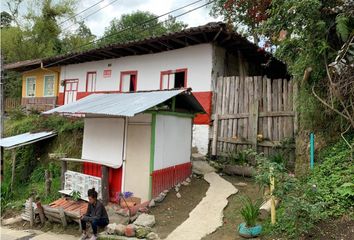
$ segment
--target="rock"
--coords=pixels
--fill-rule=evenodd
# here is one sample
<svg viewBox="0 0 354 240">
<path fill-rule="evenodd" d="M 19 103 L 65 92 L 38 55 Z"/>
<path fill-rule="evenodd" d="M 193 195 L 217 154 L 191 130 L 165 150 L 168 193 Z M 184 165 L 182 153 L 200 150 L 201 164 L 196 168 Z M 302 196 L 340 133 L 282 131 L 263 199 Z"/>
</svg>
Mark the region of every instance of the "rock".
<svg viewBox="0 0 354 240">
<path fill-rule="evenodd" d="M 106 230 L 108 234 L 114 234 L 115 233 L 116 225 L 117 227 L 116 223 L 110 223 L 112 224 L 108 224 L 106 228 L 108 230 Z"/>
<path fill-rule="evenodd" d="M 179 192 L 179 187 L 176 186 L 175 188 L 175 192 Z"/>
<path fill-rule="evenodd" d="M 205 161 L 206 159 L 205 155 L 198 153 L 192 153 L 192 155 L 191 160 L 194 161 Z"/>
<path fill-rule="evenodd" d="M 138 217 L 138 216 L 142 214 L 139 212 L 137 212 L 134 216 L 130 217 L 130 222 L 134 222 Z"/>
<path fill-rule="evenodd" d="M 224 174 L 223 173 L 219 173 L 219 176 L 224 176 Z"/>
<path fill-rule="evenodd" d="M 153 215 L 151 215 L 143 213 L 144 214 L 142 214 L 135 220 L 134 224 L 139 226 L 148 227 L 153 227 L 155 224 L 155 216 Z"/>
<path fill-rule="evenodd" d="M 166 196 L 166 194 L 162 192 L 163 193 L 158 194 L 160 195 L 155 198 L 154 197 L 154 201 L 159 203 L 163 201 Z"/>
<path fill-rule="evenodd" d="M 181 184 L 184 186 L 188 186 L 189 184 L 189 182 L 185 181 L 184 180 Z"/>
<path fill-rule="evenodd" d="M 146 239 L 149 240 L 160 240 L 159 235 L 154 232 L 149 232 L 151 233 L 147 234 Z"/>
<path fill-rule="evenodd" d="M 22 221 L 22 217 L 20 216 L 15 216 L 17 217 L 13 217 L 11 218 L 5 219 L 2 221 L 2 225 L 10 225 L 14 224 L 18 222 L 21 222 Z"/>
<path fill-rule="evenodd" d="M 133 237 L 135 236 L 135 232 L 136 226 L 134 224 L 130 224 L 126 226 L 125 231 L 125 236 L 129 237 Z"/>
<path fill-rule="evenodd" d="M 142 213 L 148 213 L 149 211 L 150 210 L 146 207 L 141 207 L 141 209 L 140 207 L 138 211 Z"/>
<path fill-rule="evenodd" d="M 181 194 L 179 193 L 180 192 L 176 193 L 176 196 L 178 199 L 181 198 Z"/>
<path fill-rule="evenodd" d="M 117 224 L 119 225 L 116 225 L 114 233 L 117 235 L 121 236 L 125 235 L 126 226 L 122 224 Z"/>
<path fill-rule="evenodd" d="M 155 200 L 153 198 L 149 203 L 148 207 L 151 208 L 156 206 Z"/>
<path fill-rule="evenodd" d="M 197 174 L 203 175 L 210 172 L 215 172 L 215 169 L 209 165 L 206 161 L 196 161 L 192 162 L 192 171 Z"/>
<path fill-rule="evenodd" d="M 162 192 L 166 194 L 169 193 L 169 190 L 167 189 Z"/>
<path fill-rule="evenodd" d="M 181 184 L 179 183 L 175 185 L 177 186 L 176 187 L 180 188 L 181 186 Z"/>
<path fill-rule="evenodd" d="M 151 232 L 152 232 L 151 228 L 147 227 L 137 227 L 135 231 L 136 231 L 136 237 L 139 238 L 144 238 Z"/>
<path fill-rule="evenodd" d="M 234 184 L 236 186 L 243 187 L 247 186 L 247 183 L 242 182 L 239 182 Z"/>
<path fill-rule="evenodd" d="M 116 213 L 124 217 L 129 217 L 129 210 L 127 209 L 118 209 L 120 210 L 116 211 Z"/>
<path fill-rule="evenodd" d="M 189 183 L 191 183 L 191 178 L 189 176 L 188 179 L 187 177 L 185 181 Z"/>
</svg>

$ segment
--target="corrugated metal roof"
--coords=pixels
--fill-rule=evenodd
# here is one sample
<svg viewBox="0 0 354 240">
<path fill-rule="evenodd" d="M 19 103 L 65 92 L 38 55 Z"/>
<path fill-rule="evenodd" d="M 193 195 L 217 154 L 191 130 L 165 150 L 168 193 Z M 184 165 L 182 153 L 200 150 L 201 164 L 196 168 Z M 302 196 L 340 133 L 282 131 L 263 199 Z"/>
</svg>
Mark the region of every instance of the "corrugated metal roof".
<svg viewBox="0 0 354 240">
<path fill-rule="evenodd" d="M 0 139 L 0 146 L 6 148 L 6 149 L 10 149 L 26 145 L 45 139 L 52 137 L 58 134 L 52 131 L 48 132 L 49 131 L 43 131 L 45 132 L 30 133 L 30 132 L 5 138 Z"/>
<path fill-rule="evenodd" d="M 79 115 L 81 114 L 121 116 L 130 117 L 147 110 L 165 101 L 188 90 L 182 89 L 180 90 L 152 91 L 148 92 L 123 93 L 111 94 L 93 94 L 89 96 L 72 103 L 52 109 L 43 113 L 44 114 L 51 114 L 56 113 L 72 115 L 75 114 Z M 197 106 L 200 106 L 199 102 L 193 97 L 191 101 L 197 102 Z M 204 112 L 202 107 L 195 112 Z"/>
</svg>

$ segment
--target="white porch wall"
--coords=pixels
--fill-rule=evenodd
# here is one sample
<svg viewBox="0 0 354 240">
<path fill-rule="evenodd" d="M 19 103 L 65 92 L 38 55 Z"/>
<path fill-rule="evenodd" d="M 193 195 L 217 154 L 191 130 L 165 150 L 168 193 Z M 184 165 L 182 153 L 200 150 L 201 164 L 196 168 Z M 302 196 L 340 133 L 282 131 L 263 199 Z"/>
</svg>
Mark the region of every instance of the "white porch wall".
<svg viewBox="0 0 354 240">
<path fill-rule="evenodd" d="M 120 82 L 120 71 L 138 71 L 137 80 L 137 90 L 154 90 L 160 88 L 160 71 L 173 70 L 183 68 L 187 68 L 187 86 L 192 88 L 195 91 L 211 91 L 212 58 L 213 52 L 212 44 L 201 44 L 194 46 L 153 54 L 140 55 L 136 56 L 129 56 L 120 58 L 75 64 L 67 65 L 62 67 L 60 77 L 61 80 L 70 79 L 79 79 L 79 92 L 86 92 L 86 73 L 92 71 L 97 71 L 97 80 L 96 91 L 118 91 Z M 112 70 L 112 74 L 110 78 L 103 78 L 103 72 L 106 68 Z M 60 85 L 60 92 L 64 92 L 64 87 Z M 107 66 L 111 63 L 111 67 Z"/>
<path fill-rule="evenodd" d="M 156 118 L 155 150 L 154 170 L 157 170 L 180 164 L 185 163 L 190 161 L 191 153 L 191 142 L 192 122 L 192 118 L 186 118 L 173 116 L 161 115 L 157 115 Z"/>
</svg>

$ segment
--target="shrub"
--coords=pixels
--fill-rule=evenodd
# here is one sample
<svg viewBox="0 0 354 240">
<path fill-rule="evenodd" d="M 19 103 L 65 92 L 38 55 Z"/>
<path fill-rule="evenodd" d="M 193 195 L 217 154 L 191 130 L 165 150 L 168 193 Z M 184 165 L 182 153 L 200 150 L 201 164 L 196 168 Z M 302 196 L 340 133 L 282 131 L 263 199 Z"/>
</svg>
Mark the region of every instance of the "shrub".
<svg viewBox="0 0 354 240">
<path fill-rule="evenodd" d="M 247 227 L 252 227 L 256 225 L 256 222 L 260 212 L 260 208 L 262 201 L 260 200 L 253 202 L 251 198 L 247 196 L 244 196 L 240 198 L 241 201 L 243 206 L 242 207 L 240 210 L 240 213 L 245 222 Z"/>
</svg>

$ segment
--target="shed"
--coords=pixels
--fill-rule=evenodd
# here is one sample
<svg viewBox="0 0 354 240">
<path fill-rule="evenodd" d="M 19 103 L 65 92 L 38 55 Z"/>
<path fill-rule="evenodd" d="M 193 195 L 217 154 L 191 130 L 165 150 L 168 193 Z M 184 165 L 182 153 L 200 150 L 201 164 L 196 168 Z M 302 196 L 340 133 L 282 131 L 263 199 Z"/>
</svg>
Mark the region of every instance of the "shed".
<svg viewBox="0 0 354 240">
<path fill-rule="evenodd" d="M 123 192 L 130 192 L 144 201 L 154 197 L 164 190 L 172 187 L 187 178 L 191 173 L 191 153 L 193 118 L 195 114 L 205 112 L 203 108 L 193 95 L 190 89 L 176 89 L 172 90 L 135 92 L 131 93 L 105 94 L 93 94 L 78 101 L 45 112 L 42 114 L 60 114 L 66 116 L 84 117 L 84 131 L 82 153 L 81 159 L 63 158 L 62 161 L 75 161 L 83 163 L 83 173 L 101 178 L 101 190 L 103 202 L 107 203 L 108 199 L 114 201 L 116 194 Z M 63 170 L 63 181 L 65 176 L 66 169 Z"/>
</svg>

